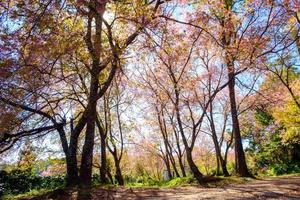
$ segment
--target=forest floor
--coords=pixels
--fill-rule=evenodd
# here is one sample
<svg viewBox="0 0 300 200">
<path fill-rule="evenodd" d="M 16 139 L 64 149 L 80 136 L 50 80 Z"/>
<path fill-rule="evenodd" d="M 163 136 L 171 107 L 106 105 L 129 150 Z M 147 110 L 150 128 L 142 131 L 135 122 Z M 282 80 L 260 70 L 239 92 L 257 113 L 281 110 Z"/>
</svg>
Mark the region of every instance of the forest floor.
<svg viewBox="0 0 300 200">
<path fill-rule="evenodd" d="M 79 199 L 86 199 L 90 195 L 91 199 L 102 199 L 107 200 L 111 199 L 130 200 L 166 200 L 171 199 L 186 200 L 209 199 L 213 200 L 234 199 L 243 199 L 247 200 L 258 199 L 300 199 L 300 176 L 288 176 L 284 177 L 270 177 L 253 180 L 240 184 L 232 184 L 224 186 L 203 187 L 199 186 L 183 186 L 171 188 L 134 188 L 118 187 L 110 188 L 96 187 L 92 189 L 92 191 L 84 194 L 88 196 L 83 196 Z M 44 196 L 32 198 L 30 200 L 51 199 L 73 200 L 78 199 L 78 192 L 73 191 L 65 192 L 65 191 L 56 197 Z"/>
</svg>

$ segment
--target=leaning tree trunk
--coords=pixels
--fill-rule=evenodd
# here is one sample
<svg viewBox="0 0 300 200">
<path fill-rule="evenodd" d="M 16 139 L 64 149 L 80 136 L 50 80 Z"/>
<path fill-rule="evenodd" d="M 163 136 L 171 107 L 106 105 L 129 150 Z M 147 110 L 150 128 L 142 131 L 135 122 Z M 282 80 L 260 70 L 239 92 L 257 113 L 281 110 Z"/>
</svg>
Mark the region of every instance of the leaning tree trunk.
<svg viewBox="0 0 300 200">
<path fill-rule="evenodd" d="M 179 108 L 179 92 L 177 88 L 177 84 L 175 84 L 175 98 L 176 96 L 175 106 L 176 116 L 179 128 L 180 133 L 186 150 L 187 161 L 189 165 L 191 171 L 199 184 L 203 184 L 204 182 L 203 178 L 203 174 L 201 173 L 196 165 L 193 160 L 192 155 L 192 149 L 189 147 L 187 139 L 184 132 L 183 125 L 181 119 Z"/>
<path fill-rule="evenodd" d="M 194 176 L 199 184 L 203 184 L 204 183 L 203 179 L 203 175 L 199 170 L 195 163 L 194 162 L 192 157 L 192 153 L 190 149 L 191 148 L 186 148 L 186 151 L 187 161 L 189 165 L 190 169 L 192 172 Z"/>
<path fill-rule="evenodd" d="M 179 112 L 178 108 L 176 108 L 178 124 L 179 124 L 179 128 L 181 133 L 182 139 L 185 146 L 186 151 L 187 161 L 189 165 L 191 171 L 199 184 L 203 184 L 204 183 L 203 178 L 203 174 L 201 173 L 196 165 L 193 160 L 192 155 L 192 151 L 188 144 L 186 137 L 185 137 L 183 129 Z"/>
</svg>

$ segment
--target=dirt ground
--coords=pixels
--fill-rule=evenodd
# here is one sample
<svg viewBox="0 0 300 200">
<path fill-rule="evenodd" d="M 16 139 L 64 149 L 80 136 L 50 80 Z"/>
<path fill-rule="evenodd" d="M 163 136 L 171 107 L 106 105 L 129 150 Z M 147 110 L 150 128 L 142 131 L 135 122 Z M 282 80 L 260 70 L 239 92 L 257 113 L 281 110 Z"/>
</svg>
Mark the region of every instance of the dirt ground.
<svg viewBox="0 0 300 200">
<path fill-rule="evenodd" d="M 229 185 L 224 187 L 212 187 L 208 188 L 204 187 L 188 186 L 184 187 L 170 188 L 145 189 L 139 188 L 120 188 L 120 187 L 111 189 L 95 188 L 90 192 L 84 195 L 90 196 L 93 200 L 99 199 L 108 200 L 113 200 L 117 199 L 124 200 L 167 200 L 171 199 L 186 200 L 210 199 L 212 200 L 235 199 L 243 199 L 247 200 L 258 199 L 300 199 L 300 176 L 298 177 L 286 177 L 266 178 L 264 179 L 251 181 L 244 184 Z M 63 194 L 59 199 L 78 199 L 78 192 L 73 192 L 72 195 L 67 198 Z M 88 199 L 88 197 L 83 197 L 79 199 Z"/>
</svg>

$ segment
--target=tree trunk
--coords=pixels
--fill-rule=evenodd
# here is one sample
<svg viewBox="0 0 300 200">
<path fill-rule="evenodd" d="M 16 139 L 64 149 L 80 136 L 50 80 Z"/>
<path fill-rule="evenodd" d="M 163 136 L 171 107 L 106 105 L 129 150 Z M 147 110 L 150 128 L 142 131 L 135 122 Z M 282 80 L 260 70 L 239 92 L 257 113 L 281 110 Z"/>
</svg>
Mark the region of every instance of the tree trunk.
<svg viewBox="0 0 300 200">
<path fill-rule="evenodd" d="M 93 151 L 94 143 L 95 131 L 95 127 L 97 116 L 97 114 L 96 105 L 97 107 L 99 81 L 98 80 L 97 74 L 99 74 L 97 70 L 98 66 L 94 66 L 94 71 L 92 72 L 90 90 L 89 100 L 87 108 L 88 111 L 87 120 L 86 132 L 84 145 L 83 146 L 81 162 L 80 175 L 81 186 L 86 187 L 90 187 L 92 183 L 91 181 L 92 179 L 92 169 Z"/>
<path fill-rule="evenodd" d="M 178 151 L 177 156 L 178 156 L 178 160 L 181 171 L 183 177 L 186 177 L 185 167 L 184 166 L 182 158 L 183 156 L 180 145 L 179 136 L 175 131 L 174 129 L 174 133 L 176 138 L 176 143 Z"/>
<path fill-rule="evenodd" d="M 122 172 L 120 166 L 120 162 L 116 153 L 115 152 L 114 157 L 116 171 L 115 178 L 117 181 L 119 185 L 123 186 L 124 184 L 124 180 L 122 174 Z"/>
<path fill-rule="evenodd" d="M 221 166 L 224 176 L 230 176 L 228 171 L 227 168 L 225 160 L 221 157 L 223 156 L 220 156 L 219 159 Z"/>
<path fill-rule="evenodd" d="M 181 171 L 183 177 L 186 177 L 186 174 L 184 165 L 182 160 L 182 156 L 179 156 L 178 154 L 178 159 Z"/>
<path fill-rule="evenodd" d="M 68 144 L 65 132 L 63 126 L 61 126 L 57 129 L 59 133 L 62 146 L 65 156 L 66 163 L 67 167 L 67 179 L 66 183 L 67 187 L 73 187 L 78 185 L 79 181 L 77 163 L 77 148 L 78 142 L 77 144 L 78 138 L 78 134 L 75 134 L 74 131 L 73 124 L 73 120 L 71 123 L 71 130 L 70 143 L 68 147 Z M 83 128 L 81 124 L 80 126 Z"/>
<path fill-rule="evenodd" d="M 81 186 L 85 187 L 89 187 L 91 186 L 92 170 L 93 150 L 94 143 L 95 127 L 95 119 L 96 115 L 91 112 L 90 113 L 89 119 L 90 118 L 87 123 L 86 135 L 82 153 L 81 165 L 80 172 L 80 176 Z"/>
<path fill-rule="evenodd" d="M 220 170 L 220 163 L 219 158 L 216 152 L 216 175 L 219 176 L 221 175 Z"/>
<path fill-rule="evenodd" d="M 239 124 L 238 115 L 235 96 L 235 77 L 233 63 L 230 61 L 228 61 L 227 64 L 228 76 L 229 80 L 228 84 L 230 101 L 231 113 L 232 121 L 232 125 L 235 143 L 235 150 L 236 156 L 235 154 L 236 160 L 236 174 L 243 177 L 247 177 L 251 176 L 248 170 L 246 163 L 244 151 L 243 149 L 241 136 Z"/>
<path fill-rule="evenodd" d="M 192 172 L 194 176 L 199 184 L 203 184 L 204 183 L 203 179 L 203 175 L 199 170 L 195 163 L 194 162 L 192 157 L 192 153 L 189 148 L 187 149 L 186 150 L 187 162 L 188 162 L 190 169 Z"/>
<path fill-rule="evenodd" d="M 171 179 L 172 178 L 172 174 L 170 164 L 169 157 L 167 153 L 166 155 L 163 160 L 164 160 L 165 164 L 168 174 L 169 178 Z"/>
<path fill-rule="evenodd" d="M 100 137 L 101 141 L 101 158 L 100 175 L 100 179 L 101 183 L 105 184 L 108 183 L 107 176 L 106 177 L 107 171 L 107 166 L 106 149 L 106 138 L 103 133 Z"/>
<path fill-rule="evenodd" d="M 180 175 L 176 166 L 176 163 L 174 158 L 173 155 L 170 155 L 170 161 L 172 165 L 173 170 L 174 170 L 176 177 L 180 177 Z"/>
<path fill-rule="evenodd" d="M 196 165 L 193 160 L 192 155 L 192 149 L 189 147 L 187 139 L 184 132 L 183 125 L 181 119 L 179 108 L 179 91 L 177 88 L 177 84 L 176 82 L 174 86 L 175 94 L 175 98 L 176 96 L 175 102 L 175 106 L 176 116 L 179 128 L 181 135 L 186 151 L 187 161 L 192 172 L 198 183 L 202 185 L 204 183 L 203 178 L 203 174 L 201 173 Z"/>
<path fill-rule="evenodd" d="M 221 165 L 224 176 L 229 176 L 229 174 L 227 169 L 226 164 L 222 156 L 220 148 L 216 137 L 215 133 L 212 133 L 213 140 L 216 153 L 217 165 L 217 175 L 220 175 L 220 165 Z M 214 132 L 213 130 L 212 132 Z"/>
<path fill-rule="evenodd" d="M 77 186 L 79 182 L 78 172 L 77 163 L 76 154 L 74 160 L 74 156 L 72 156 L 68 155 L 67 157 L 66 155 L 67 172 L 67 187 L 70 187 Z"/>
<path fill-rule="evenodd" d="M 109 168 L 107 168 L 106 171 L 106 173 L 110 182 L 112 183 L 110 184 L 114 184 L 114 181 Z M 107 180 L 107 182 L 108 182 L 108 181 Z"/>
</svg>

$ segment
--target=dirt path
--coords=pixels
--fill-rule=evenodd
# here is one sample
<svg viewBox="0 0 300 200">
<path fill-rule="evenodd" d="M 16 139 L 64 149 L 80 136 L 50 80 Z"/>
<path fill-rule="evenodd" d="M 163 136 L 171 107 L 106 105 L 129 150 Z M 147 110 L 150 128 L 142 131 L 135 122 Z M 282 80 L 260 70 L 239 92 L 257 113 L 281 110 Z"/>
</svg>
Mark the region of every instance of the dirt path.
<svg viewBox="0 0 300 200">
<path fill-rule="evenodd" d="M 93 191 L 93 199 L 120 199 L 124 200 L 129 199 L 166 200 L 171 199 L 186 200 L 209 199 L 213 200 L 234 199 L 244 199 L 248 200 L 253 199 L 300 199 L 300 177 L 278 177 L 276 178 L 269 178 L 261 180 L 257 180 L 244 184 L 234 185 L 228 186 L 221 188 L 213 188 L 191 187 L 193 186 L 175 188 L 169 189 L 161 188 L 163 189 L 122 189 L 120 188 L 111 190 L 108 192 L 107 190 L 97 191 Z"/>
<path fill-rule="evenodd" d="M 82 199 L 83 200 L 91 199 L 96 200 L 165 200 L 193 200 L 204 199 L 208 200 L 241 199 L 249 200 L 256 199 L 300 199 L 300 176 L 296 177 L 286 177 L 268 178 L 261 180 L 256 180 L 243 184 L 238 184 L 221 187 L 214 187 L 208 188 L 192 186 L 172 188 L 142 189 L 144 188 L 124 188 L 118 187 L 110 189 L 94 188 L 89 192 L 85 191 L 82 198 L 78 198 L 78 192 L 74 192 L 58 194 L 56 192 L 56 197 L 45 196 L 33 198 L 32 200 L 49 199 L 74 200 Z"/>
</svg>

